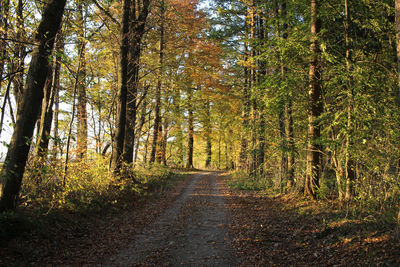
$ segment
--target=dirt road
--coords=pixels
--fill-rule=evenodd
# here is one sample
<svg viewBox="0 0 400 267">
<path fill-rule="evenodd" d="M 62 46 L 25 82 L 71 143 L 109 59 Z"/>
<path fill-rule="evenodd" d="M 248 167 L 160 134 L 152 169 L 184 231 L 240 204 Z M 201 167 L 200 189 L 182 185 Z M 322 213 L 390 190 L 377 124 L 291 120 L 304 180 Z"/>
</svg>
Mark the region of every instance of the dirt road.
<svg viewBox="0 0 400 267">
<path fill-rule="evenodd" d="M 141 265 L 174 266 L 182 265 L 187 266 L 235 266 L 235 254 L 231 247 L 225 227 L 229 221 L 225 205 L 226 189 L 222 182 L 223 178 L 216 173 L 209 172 L 194 175 L 192 179 L 179 198 L 154 222 L 146 226 L 140 233 L 132 237 L 132 241 L 122 250 L 111 258 L 105 266 L 132 266 Z"/>
</svg>

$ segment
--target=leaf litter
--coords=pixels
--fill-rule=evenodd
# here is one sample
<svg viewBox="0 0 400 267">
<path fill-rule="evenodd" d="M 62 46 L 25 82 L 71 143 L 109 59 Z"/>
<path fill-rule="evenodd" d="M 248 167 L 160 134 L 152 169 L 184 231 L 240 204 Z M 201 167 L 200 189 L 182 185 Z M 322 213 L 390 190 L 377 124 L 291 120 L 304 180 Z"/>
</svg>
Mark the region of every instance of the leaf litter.
<svg viewBox="0 0 400 267">
<path fill-rule="evenodd" d="M 304 212 L 304 206 L 314 210 L 313 203 L 301 201 L 296 196 L 272 196 L 262 192 L 246 191 L 228 188 L 225 184 L 223 173 L 209 172 L 192 175 L 185 181 L 155 197 L 134 201 L 126 209 L 115 212 L 108 212 L 100 216 L 74 217 L 65 217 L 65 221 L 54 221 L 45 231 L 32 233 L 28 236 L 11 240 L 0 251 L 0 266 L 21 265 L 30 265 L 37 266 L 50 265 L 63 266 L 68 265 L 113 266 L 274 266 L 400 266 L 400 242 L 392 237 L 392 232 L 377 230 L 362 230 L 363 220 L 327 223 L 322 220 L 323 214 L 318 212 Z"/>
</svg>

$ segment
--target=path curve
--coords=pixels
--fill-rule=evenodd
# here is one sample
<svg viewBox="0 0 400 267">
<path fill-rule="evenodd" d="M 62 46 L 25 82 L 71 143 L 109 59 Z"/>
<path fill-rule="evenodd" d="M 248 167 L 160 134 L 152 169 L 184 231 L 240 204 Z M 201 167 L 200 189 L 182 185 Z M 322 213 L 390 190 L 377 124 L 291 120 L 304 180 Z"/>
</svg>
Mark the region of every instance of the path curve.
<svg viewBox="0 0 400 267">
<path fill-rule="evenodd" d="M 105 266 L 139 266 L 143 265 L 164 266 L 234 266 L 236 261 L 225 227 L 229 220 L 225 205 L 225 199 L 226 189 L 219 174 L 215 172 L 208 172 L 194 175 L 178 199 L 158 218 L 143 229 L 140 234 L 133 236 L 131 242 L 122 250 L 118 254 L 113 256 Z"/>
</svg>

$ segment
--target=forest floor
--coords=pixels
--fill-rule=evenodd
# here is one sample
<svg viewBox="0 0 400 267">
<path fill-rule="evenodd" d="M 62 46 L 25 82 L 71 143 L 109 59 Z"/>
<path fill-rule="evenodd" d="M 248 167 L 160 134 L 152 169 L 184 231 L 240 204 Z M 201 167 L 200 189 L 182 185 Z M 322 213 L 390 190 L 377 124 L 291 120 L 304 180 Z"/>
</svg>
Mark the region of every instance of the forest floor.
<svg viewBox="0 0 400 267">
<path fill-rule="evenodd" d="M 23 266 L 27 265 L 40 266 L 50 265 L 59 266 L 104 266 L 270 266 L 400 266 L 400 242 L 394 236 L 394 232 L 391 226 L 376 222 L 372 217 L 361 219 L 341 219 L 334 209 L 317 203 L 304 201 L 292 195 L 276 196 L 261 192 L 232 189 L 225 185 L 226 175 L 218 172 L 200 172 L 188 176 L 176 186 L 116 212 L 107 212 L 101 215 L 74 216 L 59 218 L 40 231 L 35 231 L 30 235 L 10 240 L 0 247 L 0 266 Z"/>
</svg>

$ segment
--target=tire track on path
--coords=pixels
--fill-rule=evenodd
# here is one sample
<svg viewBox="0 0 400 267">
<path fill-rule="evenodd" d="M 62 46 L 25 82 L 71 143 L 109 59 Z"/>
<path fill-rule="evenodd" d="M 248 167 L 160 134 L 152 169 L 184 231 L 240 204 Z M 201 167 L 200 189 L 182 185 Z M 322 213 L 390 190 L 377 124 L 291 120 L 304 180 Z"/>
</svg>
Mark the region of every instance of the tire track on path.
<svg viewBox="0 0 400 267">
<path fill-rule="evenodd" d="M 177 200 L 155 221 L 143 229 L 141 233 L 132 237 L 132 242 L 111 259 L 105 266 L 139 266 L 143 265 L 152 266 L 235 266 L 234 254 L 231 248 L 228 236 L 224 226 L 229 222 L 225 205 L 223 184 L 219 182 L 220 178 L 217 173 L 197 173 Z"/>
</svg>

